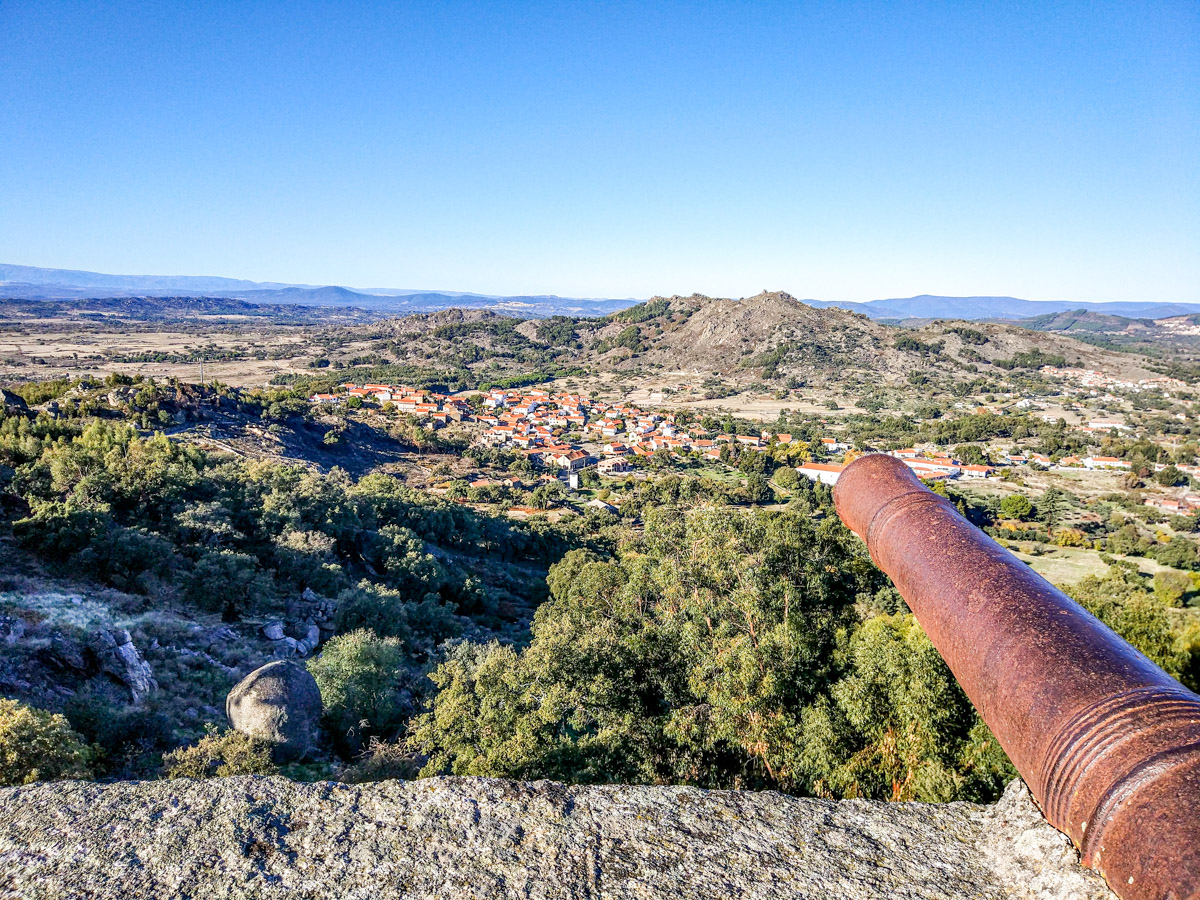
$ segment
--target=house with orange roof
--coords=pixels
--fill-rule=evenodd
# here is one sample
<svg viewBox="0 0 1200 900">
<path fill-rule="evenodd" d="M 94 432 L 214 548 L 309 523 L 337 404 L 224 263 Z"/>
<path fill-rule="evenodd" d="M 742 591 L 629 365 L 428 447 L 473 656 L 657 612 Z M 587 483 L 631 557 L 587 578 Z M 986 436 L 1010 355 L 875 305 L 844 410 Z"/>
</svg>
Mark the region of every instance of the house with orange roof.
<svg viewBox="0 0 1200 900">
<path fill-rule="evenodd" d="M 995 471 L 994 467 L 988 465 L 976 464 L 970 464 L 960 466 L 961 473 L 967 477 L 982 478 L 990 477 Z"/>
</svg>

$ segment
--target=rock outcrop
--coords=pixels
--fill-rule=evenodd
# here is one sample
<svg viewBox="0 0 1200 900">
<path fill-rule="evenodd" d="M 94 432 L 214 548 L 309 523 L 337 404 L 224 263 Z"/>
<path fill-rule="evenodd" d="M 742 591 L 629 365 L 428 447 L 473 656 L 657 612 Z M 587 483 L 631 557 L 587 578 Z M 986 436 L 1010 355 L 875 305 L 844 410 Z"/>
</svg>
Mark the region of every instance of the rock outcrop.
<svg viewBox="0 0 1200 900">
<path fill-rule="evenodd" d="M 264 665 L 250 673 L 230 691 L 226 703 L 226 714 L 233 728 L 248 735 L 265 740 L 275 745 L 273 753 L 277 761 L 283 762 L 302 758 L 316 747 L 318 730 L 323 708 L 319 689 L 313 677 L 302 664 L 281 660 Z"/>
<path fill-rule="evenodd" d="M 98 662 L 100 670 L 128 689 L 133 703 L 138 704 L 158 687 L 149 664 L 143 659 L 133 643 L 129 632 L 123 629 L 97 631 L 90 639 L 89 648 Z"/>
<path fill-rule="evenodd" d="M 278 658 L 306 657 L 316 649 L 322 641 L 335 632 L 336 628 L 334 618 L 336 610 L 336 602 L 319 596 L 306 587 L 300 597 L 288 604 L 288 622 L 273 620 L 266 623 L 261 629 L 264 637 L 272 643 L 272 655 Z"/>
<path fill-rule="evenodd" d="M 1102 879 L 1080 868 L 1068 841 L 1044 822 L 1018 781 L 995 806 L 834 802 L 764 793 L 630 786 L 567 787 L 556 783 L 447 778 L 362 785 L 292 783 L 281 778 L 244 778 L 109 784 L 59 783 L 0 789 L 0 897 L 106 900 L 120 898 L 481 898 L 722 898 L 1000 898 L 1111 899 Z"/>
</svg>

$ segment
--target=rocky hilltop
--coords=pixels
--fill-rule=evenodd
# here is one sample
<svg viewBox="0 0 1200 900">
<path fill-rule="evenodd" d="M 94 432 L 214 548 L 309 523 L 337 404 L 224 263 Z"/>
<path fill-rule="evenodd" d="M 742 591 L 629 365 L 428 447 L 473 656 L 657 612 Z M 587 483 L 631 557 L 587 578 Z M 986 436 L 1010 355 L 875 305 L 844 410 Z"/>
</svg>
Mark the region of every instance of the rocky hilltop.
<svg viewBox="0 0 1200 900">
<path fill-rule="evenodd" d="M 765 292 L 738 300 L 700 295 L 660 297 L 600 319 L 521 320 L 476 310 L 447 310 L 345 329 L 341 362 L 350 366 L 365 346 L 415 370 L 443 373 L 456 366 L 493 377 L 527 375 L 529 371 L 580 368 L 593 372 L 634 373 L 648 370 L 745 382 L 794 379 L 843 381 L 852 377 L 902 384 L 914 370 L 950 383 L 1059 361 L 1137 378 L 1152 376 L 1145 357 L 1101 348 L 1055 332 L 1030 330 L 1002 323 L 933 321 L 916 328 L 897 328 L 841 308 L 815 308 L 784 292 Z"/>
<path fill-rule="evenodd" d="M 1067 839 L 1045 823 L 1019 781 L 995 805 L 835 802 L 775 794 L 668 787 L 604 786 L 570 787 L 554 783 L 451 778 L 363 785 L 293 783 L 277 777 L 94 784 L 63 782 L 0 790 L 0 898 L 372 898 L 828 898 L 1111 898 L 1100 877 L 1081 869 Z"/>
<path fill-rule="evenodd" d="M 815 308 L 783 292 L 767 291 L 739 300 L 694 296 L 655 297 L 646 304 L 614 315 L 596 333 L 604 342 L 589 344 L 593 360 L 620 368 L 657 364 L 669 369 L 727 375 L 739 373 L 769 376 L 786 373 L 806 377 L 852 370 L 901 378 L 916 368 L 955 379 L 971 380 L 979 367 L 1034 352 L 1107 371 L 1128 371 L 1144 378 L 1151 374 L 1134 358 L 1057 335 L 998 323 L 935 321 L 918 328 L 897 328 L 874 321 L 861 314 L 836 308 Z M 638 354 L 631 364 L 622 359 L 622 345 L 606 350 L 633 318 L 638 322 Z"/>
</svg>

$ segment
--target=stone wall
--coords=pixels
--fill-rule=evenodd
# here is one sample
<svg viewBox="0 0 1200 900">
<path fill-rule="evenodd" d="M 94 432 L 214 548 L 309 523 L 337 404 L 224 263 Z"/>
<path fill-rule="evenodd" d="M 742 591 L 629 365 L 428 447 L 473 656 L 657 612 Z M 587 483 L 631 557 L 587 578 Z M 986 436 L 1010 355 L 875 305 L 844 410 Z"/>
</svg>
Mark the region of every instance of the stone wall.
<svg viewBox="0 0 1200 900">
<path fill-rule="evenodd" d="M 702 791 L 689 788 L 618 786 L 568 787 L 556 783 L 447 778 L 362 785 L 293 783 L 281 778 L 240 778 L 199 781 L 46 784 L 0 790 L 0 898 L 45 898 L 224 898 L 533 898 L 891 898 L 1111 898 L 1100 878 L 1080 868 L 1070 843 L 1042 820 L 1019 781 L 994 806 L 903 804 L 798 799 L 774 793 Z"/>
</svg>

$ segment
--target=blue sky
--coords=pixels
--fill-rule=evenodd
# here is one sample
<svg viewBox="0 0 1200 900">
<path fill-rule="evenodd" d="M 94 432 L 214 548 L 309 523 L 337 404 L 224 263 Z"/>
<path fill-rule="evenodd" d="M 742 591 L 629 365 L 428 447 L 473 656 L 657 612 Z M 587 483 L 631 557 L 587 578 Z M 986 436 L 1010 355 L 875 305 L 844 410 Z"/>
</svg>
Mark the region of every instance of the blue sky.
<svg viewBox="0 0 1200 900">
<path fill-rule="evenodd" d="M 917 294 L 1007 294 L 1034 299 L 1200 301 L 1200 3 L 514 3 L 41 3 L 0 0 L 0 262 L 137 274 L 208 274 L 292 282 L 594 296 L 690 293 L 742 296 L 767 288 L 825 300 L 861 300 Z"/>
</svg>

